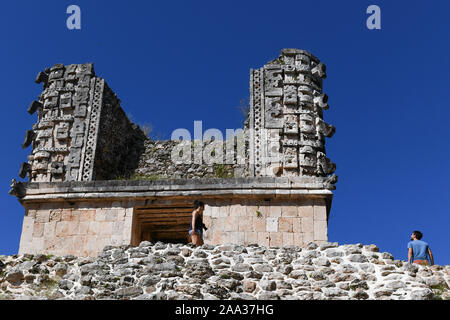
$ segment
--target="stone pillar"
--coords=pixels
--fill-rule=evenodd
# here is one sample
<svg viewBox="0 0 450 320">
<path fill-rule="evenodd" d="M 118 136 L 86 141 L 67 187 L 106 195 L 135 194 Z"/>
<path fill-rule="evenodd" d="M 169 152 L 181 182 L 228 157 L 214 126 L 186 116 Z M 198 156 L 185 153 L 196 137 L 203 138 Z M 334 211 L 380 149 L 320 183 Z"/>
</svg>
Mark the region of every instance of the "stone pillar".
<svg viewBox="0 0 450 320">
<path fill-rule="evenodd" d="M 66 66 L 57 63 L 51 68 L 39 73 L 36 79 L 36 83 L 43 83 L 43 91 L 38 100 L 33 102 L 28 110 L 31 115 L 37 112 L 38 122 L 33 126 L 32 130 L 28 130 L 22 148 L 32 145 L 32 151 L 27 161 L 21 165 L 19 176 L 24 179 L 28 175 L 30 182 L 76 181 L 87 181 L 113 178 L 119 175 L 124 175 L 136 168 L 139 155 L 143 148 L 144 135 L 139 128 L 130 122 L 120 106 L 120 101 L 107 85 L 103 79 L 95 76 L 93 64 L 74 64 Z"/>
<path fill-rule="evenodd" d="M 326 76 L 325 65 L 307 51 L 295 49 L 283 49 L 280 57 L 270 62 L 260 69 L 251 70 L 250 77 L 250 101 L 249 140 L 250 176 L 318 176 L 325 177 L 334 173 L 336 166 L 326 157 L 324 137 L 331 137 L 335 131 L 335 127 L 323 122 L 323 110 L 328 109 L 327 96 L 322 93 L 322 81 Z M 335 175 L 331 180 L 336 181 Z"/>
</svg>

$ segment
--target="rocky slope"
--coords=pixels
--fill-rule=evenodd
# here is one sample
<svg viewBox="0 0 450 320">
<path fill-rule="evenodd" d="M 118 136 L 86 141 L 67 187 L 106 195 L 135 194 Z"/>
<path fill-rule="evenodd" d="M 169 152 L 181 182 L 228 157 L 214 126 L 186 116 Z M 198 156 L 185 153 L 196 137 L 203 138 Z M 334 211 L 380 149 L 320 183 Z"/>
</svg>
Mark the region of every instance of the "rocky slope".
<svg viewBox="0 0 450 320">
<path fill-rule="evenodd" d="M 390 253 L 380 253 L 375 245 L 339 245 L 335 243 L 326 243 L 319 246 L 311 242 L 306 248 L 294 247 L 272 248 L 253 246 L 228 245 L 195 247 L 191 245 L 142 242 L 139 247 L 105 247 L 103 252 L 96 258 L 79 258 L 71 256 L 60 257 L 43 255 L 26 255 L 0 256 L 0 299 L 198 299 L 390 299 L 450 299 L 450 266 L 438 266 L 428 267 L 413 265 L 394 259 Z"/>
</svg>

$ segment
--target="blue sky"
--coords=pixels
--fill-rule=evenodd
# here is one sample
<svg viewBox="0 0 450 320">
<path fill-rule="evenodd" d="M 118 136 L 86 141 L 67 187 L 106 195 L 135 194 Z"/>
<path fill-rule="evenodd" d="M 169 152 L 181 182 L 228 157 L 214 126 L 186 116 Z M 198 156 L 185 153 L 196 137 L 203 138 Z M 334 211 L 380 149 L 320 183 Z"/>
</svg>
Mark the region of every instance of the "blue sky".
<svg viewBox="0 0 450 320">
<path fill-rule="evenodd" d="M 327 140 L 327 154 L 337 165 L 338 182 L 333 201 L 329 223 L 329 240 L 341 243 L 374 243 L 399 259 L 406 259 L 406 245 L 413 230 L 420 229 L 431 246 L 437 264 L 450 264 L 448 232 L 450 226 L 449 209 L 450 107 L 449 82 L 450 66 L 449 24 L 450 2 L 445 1 L 214 1 L 54 1 L 10 1 L 2 3 L 0 26 L 2 76 L 0 82 L 2 92 L 1 145 L 5 156 L 1 158 L 0 227 L 0 254 L 15 254 L 18 249 L 24 211 L 18 200 L 8 194 L 10 180 L 18 177 L 18 169 L 30 151 L 20 149 L 26 132 L 37 119 L 26 112 L 30 102 L 40 94 L 42 87 L 33 81 L 39 71 L 58 63 L 64 64 L 94 62 L 97 75 L 104 78 L 121 99 L 123 108 L 138 124 L 152 124 L 155 133 L 167 139 L 175 128 L 186 128 L 193 132 L 194 120 L 203 120 L 203 129 L 216 128 L 222 130 L 242 127 L 242 118 L 237 106 L 240 100 L 248 98 L 249 69 L 259 67 L 278 56 L 282 48 L 298 48 L 310 51 L 327 65 L 328 78 L 324 82 L 324 92 L 328 94 L 330 109 L 324 115 L 326 121 L 337 126 L 336 136 Z M 382 30 L 368 30 L 366 8 L 373 3 L 381 7 Z M 79 5 L 82 13 L 81 30 L 68 30 L 66 8 L 72 4 Z"/>
</svg>

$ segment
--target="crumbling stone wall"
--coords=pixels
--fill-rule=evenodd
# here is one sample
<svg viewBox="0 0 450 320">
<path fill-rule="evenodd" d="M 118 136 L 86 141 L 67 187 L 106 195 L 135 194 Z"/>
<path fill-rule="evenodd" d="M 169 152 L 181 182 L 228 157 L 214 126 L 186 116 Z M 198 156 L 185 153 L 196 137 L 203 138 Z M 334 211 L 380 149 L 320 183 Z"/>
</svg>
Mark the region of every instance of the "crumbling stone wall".
<svg viewBox="0 0 450 320">
<path fill-rule="evenodd" d="M 138 167 L 135 171 L 135 178 L 150 179 L 179 178 L 195 179 L 208 178 L 223 178 L 244 177 L 248 176 L 246 168 L 247 162 L 240 164 L 237 161 L 236 156 L 233 156 L 233 162 L 229 163 L 206 163 L 202 161 L 202 163 L 194 163 L 193 158 L 193 154 L 195 150 L 194 143 L 189 141 L 185 143 L 186 147 L 190 149 L 190 154 L 189 158 L 182 161 L 172 161 L 172 153 L 177 151 L 177 146 L 180 146 L 180 141 L 164 140 L 153 140 L 149 139 L 144 142 L 145 149 L 140 158 Z M 226 144 L 216 146 L 225 154 L 226 150 Z M 205 148 L 212 143 L 207 141 L 203 143 L 203 151 Z"/>
<path fill-rule="evenodd" d="M 450 266 L 419 266 L 396 260 L 389 252 L 382 252 L 374 245 L 324 243 L 320 245 L 310 243 L 303 247 L 291 246 L 281 248 L 262 246 L 223 245 L 194 247 L 190 244 L 151 243 L 144 241 L 138 247 L 122 246 L 107 246 L 97 257 L 79 258 L 68 255 L 64 256 L 30 255 L 0 256 L 0 299 L 30 299 L 41 300 L 54 299 L 95 300 L 110 299 L 163 300 L 167 299 L 244 300 L 366 300 L 450 300 Z"/>
<path fill-rule="evenodd" d="M 99 129 L 95 159 L 93 176 L 93 180 L 111 180 L 121 176 L 129 176 L 137 168 L 140 156 L 145 151 L 144 142 L 148 139 L 139 127 L 130 121 L 121 107 L 120 102 L 115 93 L 105 84 L 103 99 L 104 102 L 100 117 Z"/>
</svg>

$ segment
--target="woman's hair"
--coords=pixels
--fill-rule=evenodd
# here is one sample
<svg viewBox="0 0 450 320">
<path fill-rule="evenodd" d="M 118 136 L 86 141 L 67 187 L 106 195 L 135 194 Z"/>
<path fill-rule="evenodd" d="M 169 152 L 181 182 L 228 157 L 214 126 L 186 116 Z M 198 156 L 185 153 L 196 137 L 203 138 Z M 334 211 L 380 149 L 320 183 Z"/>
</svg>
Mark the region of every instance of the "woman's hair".
<svg viewBox="0 0 450 320">
<path fill-rule="evenodd" d="M 203 207 L 204 209 L 204 203 L 202 201 L 196 200 L 194 202 L 194 209 L 196 209 L 200 207 Z"/>
</svg>

